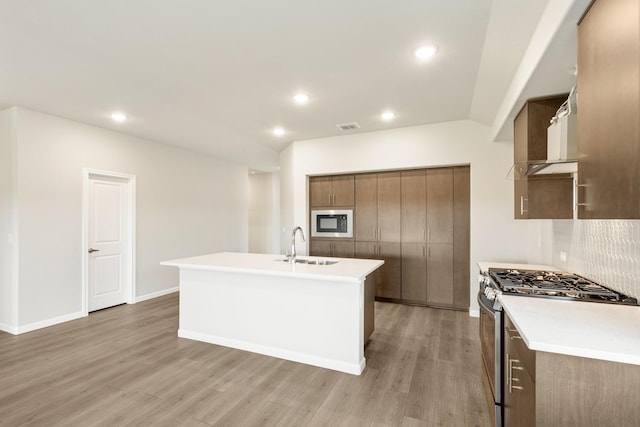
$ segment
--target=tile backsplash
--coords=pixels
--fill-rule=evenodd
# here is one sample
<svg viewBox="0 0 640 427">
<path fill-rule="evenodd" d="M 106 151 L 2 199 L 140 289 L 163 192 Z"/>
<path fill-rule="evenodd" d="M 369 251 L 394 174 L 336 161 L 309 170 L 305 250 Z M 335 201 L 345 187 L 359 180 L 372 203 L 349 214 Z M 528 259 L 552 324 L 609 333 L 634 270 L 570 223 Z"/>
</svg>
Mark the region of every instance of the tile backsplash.
<svg viewBox="0 0 640 427">
<path fill-rule="evenodd" d="M 603 285 L 640 300 L 640 220 L 559 220 L 553 221 L 550 232 L 552 259 L 553 264 L 593 280 Z M 560 257 L 560 252 L 565 252 L 567 257 L 565 262 Z"/>
</svg>

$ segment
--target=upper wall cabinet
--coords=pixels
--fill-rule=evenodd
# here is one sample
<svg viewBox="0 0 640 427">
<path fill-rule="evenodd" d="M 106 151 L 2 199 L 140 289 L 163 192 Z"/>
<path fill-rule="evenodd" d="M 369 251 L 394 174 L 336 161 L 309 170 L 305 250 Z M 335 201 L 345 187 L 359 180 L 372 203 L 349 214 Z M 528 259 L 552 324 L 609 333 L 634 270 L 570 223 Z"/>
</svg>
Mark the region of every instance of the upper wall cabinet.
<svg viewBox="0 0 640 427">
<path fill-rule="evenodd" d="M 578 26 L 578 217 L 584 219 L 640 219 L 640 2 L 636 0 L 596 0 Z"/>
<path fill-rule="evenodd" d="M 514 195 L 514 218 L 519 219 L 568 219 L 573 217 L 573 180 L 570 174 L 545 175 L 537 176 L 526 176 L 523 171 L 528 168 L 522 166 L 533 161 L 543 161 L 547 159 L 547 130 L 550 120 L 568 96 L 562 96 L 542 98 L 528 100 L 514 121 Z"/>
<path fill-rule="evenodd" d="M 337 176 L 310 177 L 310 203 L 312 208 L 323 207 L 352 207 L 354 204 L 354 175 L 341 175 Z"/>
</svg>

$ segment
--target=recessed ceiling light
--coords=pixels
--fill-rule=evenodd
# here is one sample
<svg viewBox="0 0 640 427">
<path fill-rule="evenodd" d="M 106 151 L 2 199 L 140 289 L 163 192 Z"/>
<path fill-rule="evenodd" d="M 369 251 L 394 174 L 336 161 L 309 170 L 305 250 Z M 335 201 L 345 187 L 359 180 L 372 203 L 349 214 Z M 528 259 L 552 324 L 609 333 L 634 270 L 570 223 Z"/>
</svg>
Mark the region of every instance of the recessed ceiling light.
<svg viewBox="0 0 640 427">
<path fill-rule="evenodd" d="M 308 95 L 304 93 L 297 93 L 293 98 L 296 103 L 300 105 L 304 105 L 309 102 L 310 98 L 309 95 Z"/>
<path fill-rule="evenodd" d="M 386 111 L 381 114 L 382 121 L 387 121 L 387 122 L 392 120 L 395 118 L 395 114 L 391 111 Z"/>
<path fill-rule="evenodd" d="M 433 57 L 437 51 L 437 47 L 430 45 L 426 45 L 420 47 L 414 51 L 414 57 L 420 61 L 426 61 Z"/>
<path fill-rule="evenodd" d="M 277 127 L 273 129 L 273 134 L 276 136 L 281 136 L 285 134 L 285 130 L 281 127 Z"/>
<path fill-rule="evenodd" d="M 127 120 L 127 116 L 125 114 L 118 112 L 116 112 L 111 115 L 111 117 L 112 119 L 117 122 L 123 122 Z"/>
</svg>

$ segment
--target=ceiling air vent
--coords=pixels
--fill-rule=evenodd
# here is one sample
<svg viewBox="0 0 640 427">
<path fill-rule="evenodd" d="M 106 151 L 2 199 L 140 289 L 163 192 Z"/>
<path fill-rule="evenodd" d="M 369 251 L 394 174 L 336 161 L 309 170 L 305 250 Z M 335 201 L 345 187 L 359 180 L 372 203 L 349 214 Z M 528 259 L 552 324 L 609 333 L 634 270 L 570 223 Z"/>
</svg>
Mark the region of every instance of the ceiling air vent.
<svg viewBox="0 0 640 427">
<path fill-rule="evenodd" d="M 340 124 L 336 125 L 340 130 L 344 131 L 348 131 L 361 128 L 360 127 L 359 123 L 353 122 L 351 123 Z"/>
</svg>

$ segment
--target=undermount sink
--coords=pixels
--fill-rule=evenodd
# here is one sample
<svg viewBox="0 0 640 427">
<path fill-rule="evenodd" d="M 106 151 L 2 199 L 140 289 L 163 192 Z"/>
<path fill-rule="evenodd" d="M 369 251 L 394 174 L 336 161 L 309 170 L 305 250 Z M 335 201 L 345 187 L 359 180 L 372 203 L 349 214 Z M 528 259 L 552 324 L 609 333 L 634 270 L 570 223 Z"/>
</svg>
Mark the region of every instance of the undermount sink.
<svg viewBox="0 0 640 427">
<path fill-rule="evenodd" d="M 295 262 L 296 263 L 311 265 L 332 265 L 338 263 L 338 261 L 325 260 L 319 259 L 296 259 Z M 286 259 L 276 259 L 276 261 L 281 262 L 289 262 L 289 259 L 284 258 Z"/>
<path fill-rule="evenodd" d="M 303 263 L 311 265 L 332 265 L 337 263 L 339 261 L 321 260 L 298 260 L 300 261 Z M 297 263 L 299 261 L 297 260 L 296 260 Z"/>
</svg>

